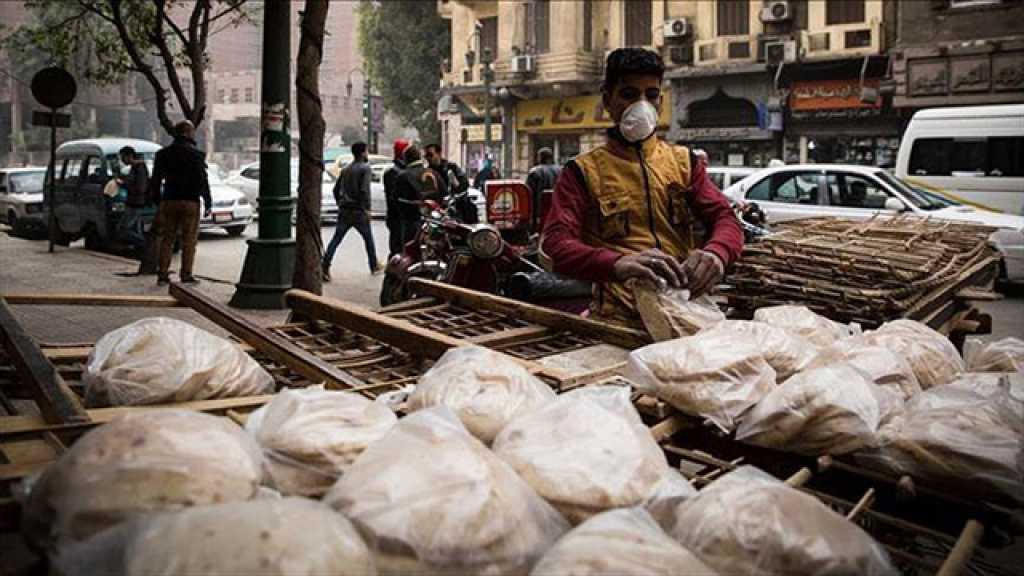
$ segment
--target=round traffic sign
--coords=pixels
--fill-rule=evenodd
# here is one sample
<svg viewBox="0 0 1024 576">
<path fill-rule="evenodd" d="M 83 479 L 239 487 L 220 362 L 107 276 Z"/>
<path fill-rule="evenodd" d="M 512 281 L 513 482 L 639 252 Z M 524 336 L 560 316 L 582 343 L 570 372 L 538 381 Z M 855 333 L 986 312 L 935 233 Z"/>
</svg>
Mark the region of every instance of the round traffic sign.
<svg viewBox="0 0 1024 576">
<path fill-rule="evenodd" d="M 77 92 L 77 88 L 74 78 L 65 69 L 58 67 L 50 67 L 39 71 L 33 77 L 31 84 L 31 91 L 37 102 L 49 108 L 55 109 L 65 107 L 73 101 Z"/>
</svg>

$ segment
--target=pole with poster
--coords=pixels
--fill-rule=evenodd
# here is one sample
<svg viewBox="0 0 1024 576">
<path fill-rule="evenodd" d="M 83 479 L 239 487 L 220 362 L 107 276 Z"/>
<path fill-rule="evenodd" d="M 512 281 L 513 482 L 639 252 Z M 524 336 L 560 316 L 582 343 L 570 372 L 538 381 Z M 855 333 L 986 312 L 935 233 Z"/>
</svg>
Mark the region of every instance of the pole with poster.
<svg viewBox="0 0 1024 576">
<path fill-rule="evenodd" d="M 46 201 L 47 211 L 49 245 L 48 249 L 52 254 L 58 229 L 54 211 L 56 186 L 56 136 L 58 127 L 69 128 L 71 118 L 69 114 L 60 113 L 57 111 L 73 102 L 77 92 L 77 86 L 73 77 L 64 69 L 57 67 L 48 67 L 35 74 L 31 82 L 31 91 L 36 101 L 50 109 L 48 112 L 34 111 L 32 118 L 33 125 L 50 127 L 50 160 L 47 173 Z"/>
</svg>

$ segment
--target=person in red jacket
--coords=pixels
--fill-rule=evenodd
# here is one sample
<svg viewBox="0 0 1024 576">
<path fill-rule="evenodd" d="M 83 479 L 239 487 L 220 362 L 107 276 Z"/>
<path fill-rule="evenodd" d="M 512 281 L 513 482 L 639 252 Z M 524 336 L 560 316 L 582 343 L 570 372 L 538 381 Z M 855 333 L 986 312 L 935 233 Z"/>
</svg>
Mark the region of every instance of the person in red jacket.
<svg viewBox="0 0 1024 576">
<path fill-rule="evenodd" d="M 590 309 L 594 319 L 634 326 L 641 325 L 627 280 L 637 278 L 689 289 L 693 298 L 710 291 L 722 278 L 726 268 L 739 257 L 743 244 L 742 230 L 726 196 L 709 180 L 704 162 L 685 147 L 672 145 L 656 137 L 655 131 L 661 107 L 664 65 L 659 54 L 639 48 L 628 48 L 612 51 L 607 60 L 602 102 L 616 125 L 608 130 L 606 144 L 570 160 L 559 176 L 542 238 L 542 252 L 549 258 L 556 273 L 594 283 L 594 294 Z M 698 247 L 692 228 L 698 220 L 706 231 L 705 241 Z"/>
</svg>

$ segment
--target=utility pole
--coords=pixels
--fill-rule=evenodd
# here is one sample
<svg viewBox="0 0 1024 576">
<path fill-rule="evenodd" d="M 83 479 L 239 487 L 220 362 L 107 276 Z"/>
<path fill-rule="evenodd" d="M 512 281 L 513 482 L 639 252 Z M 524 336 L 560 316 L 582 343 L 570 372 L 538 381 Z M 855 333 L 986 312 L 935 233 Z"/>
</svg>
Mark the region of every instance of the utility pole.
<svg viewBox="0 0 1024 576">
<path fill-rule="evenodd" d="M 266 0 L 264 4 L 263 28 L 259 203 L 258 239 L 249 239 L 245 263 L 231 305 L 242 308 L 267 309 L 281 309 L 285 308 L 284 293 L 291 288 L 295 259 L 295 241 L 292 237 L 291 217 L 294 203 L 290 193 L 290 159 L 291 141 L 289 129 L 290 103 L 290 54 L 291 13 L 289 0 Z"/>
<path fill-rule="evenodd" d="M 346 85 L 347 96 L 351 98 L 353 86 L 352 79 L 352 75 L 357 72 L 363 76 L 363 113 L 366 131 L 366 142 L 369 153 L 377 153 L 377 148 L 374 135 L 371 87 L 370 78 L 363 68 L 353 68 L 348 73 L 348 79 Z"/>
</svg>

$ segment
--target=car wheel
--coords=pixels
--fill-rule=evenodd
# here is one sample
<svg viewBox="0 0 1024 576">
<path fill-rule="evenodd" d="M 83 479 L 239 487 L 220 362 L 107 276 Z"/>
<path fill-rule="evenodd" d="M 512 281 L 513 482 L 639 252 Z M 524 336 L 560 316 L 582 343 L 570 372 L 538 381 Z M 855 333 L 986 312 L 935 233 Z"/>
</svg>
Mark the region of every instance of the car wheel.
<svg viewBox="0 0 1024 576">
<path fill-rule="evenodd" d="M 85 235 L 85 248 L 88 250 L 99 251 L 103 249 L 103 242 L 99 235 L 94 228 L 90 228 Z"/>
<path fill-rule="evenodd" d="M 18 222 L 17 215 L 11 210 L 6 217 L 6 222 L 10 228 L 12 235 L 17 232 L 17 226 Z"/>
<path fill-rule="evenodd" d="M 225 228 L 228 234 L 233 237 L 240 237 L 244 232 L 246 227 L 243 225 L 237 225 L 235 226 L 229 226 Z"/>
</svg>

